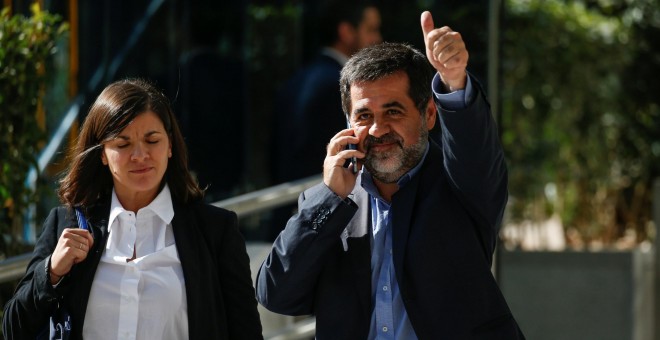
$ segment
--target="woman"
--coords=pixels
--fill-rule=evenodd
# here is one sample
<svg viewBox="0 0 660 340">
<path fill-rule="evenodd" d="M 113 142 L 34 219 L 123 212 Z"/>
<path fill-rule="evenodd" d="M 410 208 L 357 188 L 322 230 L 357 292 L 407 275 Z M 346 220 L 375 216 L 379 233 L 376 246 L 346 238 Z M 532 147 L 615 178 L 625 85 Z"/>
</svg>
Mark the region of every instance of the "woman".
<svg viewBox="0 0 660 340">
<path fill-rule="evenodd" d="M 181 133 L 166 97 L 144 80 L 123 80 L 109 85 L 93 104 L 70 156 L 70 168 L 60 183 L 58 193 L 63 206 L 52 210 L 46 221 L 25 275 L 18 285 L 15 295 L 5 306 L 3 329 L 6 339 L 31 339 L 46 326 L 59 296 L 72 317 L 72 339 L 262 339 L 261 328 L 244 240 L 239 232 L 236 213 L 202 203 L 203 194 L 188 170 L 186 149 Z M 89 231 L 78 228 L 73 207 L 81 207 L 88 221 Z"/>
</svg>

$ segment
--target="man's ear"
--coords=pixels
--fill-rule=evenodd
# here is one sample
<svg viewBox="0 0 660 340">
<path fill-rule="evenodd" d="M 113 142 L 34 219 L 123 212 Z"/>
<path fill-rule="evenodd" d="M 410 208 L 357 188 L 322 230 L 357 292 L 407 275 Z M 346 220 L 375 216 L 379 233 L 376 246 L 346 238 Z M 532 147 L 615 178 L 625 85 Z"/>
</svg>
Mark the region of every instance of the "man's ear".
<svg viewBox="0 0 660 340">
<path fill-rule="evenodd" d="M 438 118 L 437 117 L 437 109 L 434 101 L 432 95 L 427 104 L 425 115 L 427 129 L 430 130 L 434 127 Z"/>
</svg>

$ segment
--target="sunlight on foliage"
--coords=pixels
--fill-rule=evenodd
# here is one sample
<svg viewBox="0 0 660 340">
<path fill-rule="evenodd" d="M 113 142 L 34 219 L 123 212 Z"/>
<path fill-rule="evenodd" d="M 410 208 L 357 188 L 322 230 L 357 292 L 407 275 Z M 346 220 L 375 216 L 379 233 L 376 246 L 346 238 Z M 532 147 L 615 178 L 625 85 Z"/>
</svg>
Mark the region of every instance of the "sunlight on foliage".
<svg viewBox="0 0 660 340">
<path fill-rule="evenodd" d="M 615 243 L 628 229 L 636 232 L 638 242 L 649 236 L 651 180 L 660 175 L 658 154 L 653 151 L 659 140 L 660 118 L 649 88 L 658 86 L 643 80 L 660 66 L 658 51 L 648 48 L 650 38 L 642 36 L 645 28 L 657 33 L 659 26 L 639 25 L 638 10 L 650 6 L 647 0 L 630 1 L 627 7 L 608 1 L 595 2 L 548 0 L 507 0 L 502 39 L 502 138 L 510 166 L 510 190 L 513 199 L 509 208 L 511 222 L 534 220 L 541 221 L 559 213 L 565 229 L 579 235 L 581 242 Z M 556 197 L 549 199 L 545 190 L 549 184 L 556 190 Z M 656 8 L 645 15 L 652 17 L 659 12 Z"/>
<path fill-rule="evenodd" d="M 0 17 L 0 159 L 2 163 L 0 174 L 0 232 L 6 237 L 0 238 L 0 256 L 14 255 L 21 244 L 14 239 L 15 235 L 19 235 L 23 216 L 28 204 L 39 198 L 25 185 L 29 168 L 35 164 L 39 150 L 38 146 L 44 139 L 44 132 L 39 128 L 36 118 L 37 107 L 43 95 L 43 88 L 49 73 L 48 61 L 56 51 L 56 38 L 64 33 L 69 27 L 61 23 L 60 17 L 41 10 L 37 3 L 31 6 L 32 16 L 10 15 L 9 8 L 3 8 Z"/>
</svg>

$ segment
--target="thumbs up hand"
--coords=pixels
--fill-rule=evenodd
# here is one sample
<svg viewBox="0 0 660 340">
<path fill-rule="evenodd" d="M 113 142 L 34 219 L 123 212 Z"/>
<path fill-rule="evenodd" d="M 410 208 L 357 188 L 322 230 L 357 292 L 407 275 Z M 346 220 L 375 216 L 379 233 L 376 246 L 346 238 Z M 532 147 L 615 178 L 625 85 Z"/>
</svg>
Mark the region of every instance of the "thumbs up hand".
<svg viewBox="0 0 660 340">
<path fill-rule="evenodd" d="M 469 55 L 460 33 L 453 31 L 447 26 L 436 29 L 430 12 L 426 11 L 421 14 L 421 25 L 426 48 L 426 54 L 429 61 L 437 71 L 446 90 L 451 92 L 465 88 L 467 76 L 466 69 Z"/>
</svg>

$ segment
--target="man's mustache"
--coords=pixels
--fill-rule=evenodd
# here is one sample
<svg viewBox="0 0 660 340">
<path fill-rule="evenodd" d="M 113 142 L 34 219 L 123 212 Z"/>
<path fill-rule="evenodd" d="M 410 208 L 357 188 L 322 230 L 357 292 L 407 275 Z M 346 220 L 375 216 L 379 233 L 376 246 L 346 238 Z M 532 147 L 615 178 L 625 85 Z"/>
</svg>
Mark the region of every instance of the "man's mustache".
<svg viewBox="0 0 660 340">
<path fill-rule="evenodd" d="M 374 144 L 382 144 L 397 143 L 402 149 L 403 145 L 403 142 L 400 136 L 396 133 L 390 132 L 380 137 L 376 137 L 369 135 L 366 137 L 364 145 L 367 152 L 369 152 L 371 148 Z"/>
</svg>

